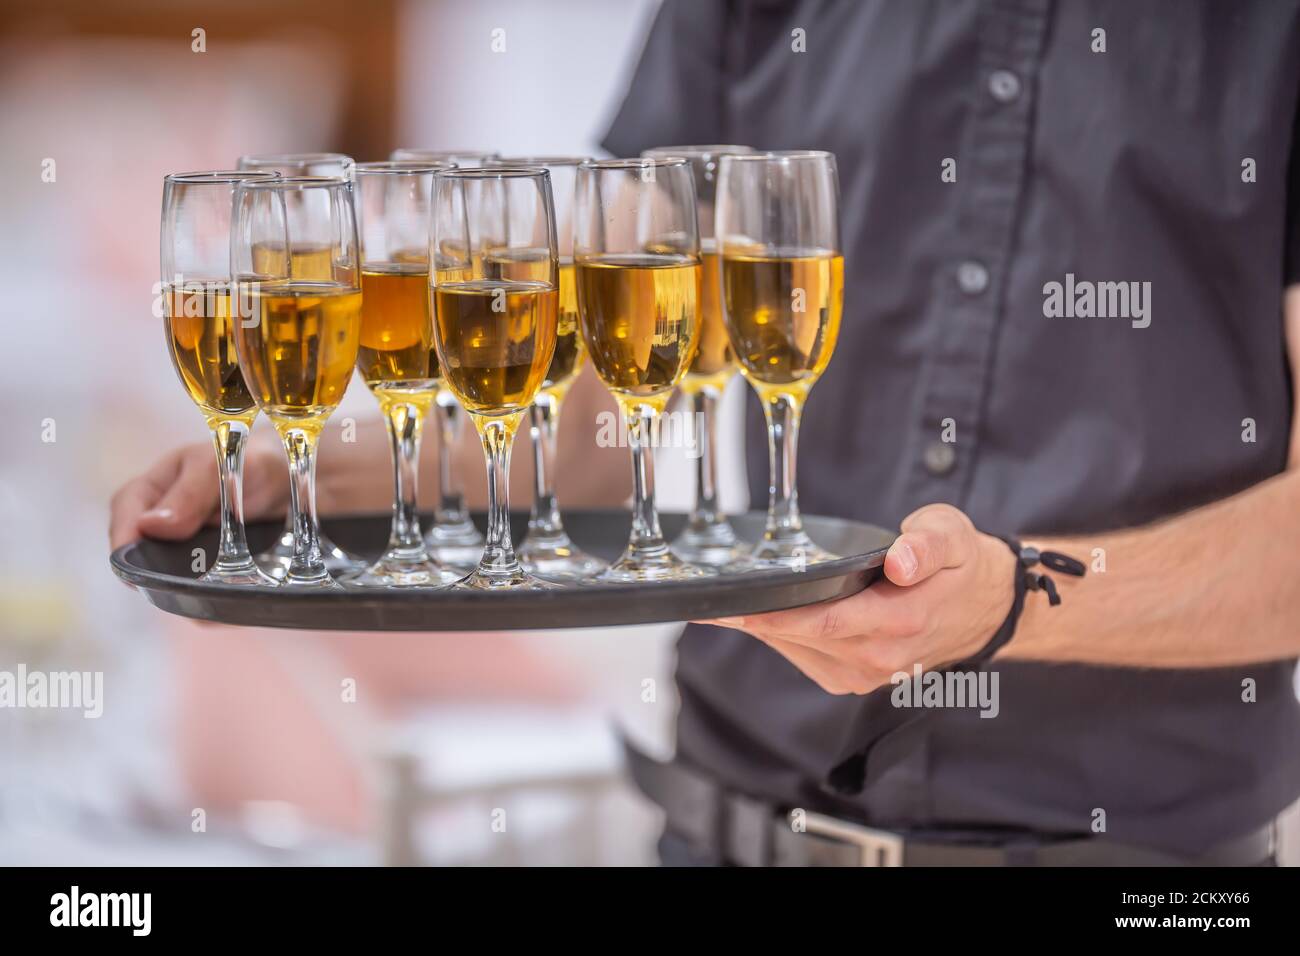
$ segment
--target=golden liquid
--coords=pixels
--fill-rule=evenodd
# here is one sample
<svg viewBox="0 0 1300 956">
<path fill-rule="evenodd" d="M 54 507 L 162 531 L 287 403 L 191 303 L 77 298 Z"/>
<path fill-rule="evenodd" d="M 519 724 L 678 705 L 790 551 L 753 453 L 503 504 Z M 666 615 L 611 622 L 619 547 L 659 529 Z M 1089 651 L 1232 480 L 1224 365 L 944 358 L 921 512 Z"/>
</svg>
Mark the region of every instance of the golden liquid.
<svg viewBox="0 0 1300 956">
<path fill-rule="evenodd" d="M 234 326 L 242 369 L 257 402 L 277 426 L 320 427 L 342 399 L 356 362 L 360 336 L 362 293 L 341 286 L 311 283 L 252 283 L 251 294 L 253 317 Z"/>
<path fill-rule="evenodd" d="M 701 266 L 697 258 L 684 255 L 627 254 L 587 257 L 577 260 L 578 294 L 582 332 L 593 365 L 601 379 L 621 403 L 646 402 L 661 408 L 695 356 L 699 337 L 698 311 L 701 285 Z"/>
<path fill-rule="evenodd" d="M 501 415 L 523 411 L 535 399 L 552 360 L 556 336 L 558 291 L 551 285 L 535 282 L 480 279 L 438 285 L 434 290 L 434 314 L 444 381 L 468 411 L 486 415 Z"/>
<path fill-rule="evenodd" d="M 286 267 L 285 248 L 282 243 L 254 243 L 252 250 L 253 271 L 256 275 L 291 278 L 296 281 L 328 282 L 334 280 L 332 246 L 292 245 L 290 260 Z"/>
<path fill-rule="evenodd" d="M 583 363 L 585 354 L 579 327 L 574 267 L 571 260 L 561 260 L 557 272 L 558 293 L 557 338 L 554 356 L 543 382 L 543 390 L 563 399 Z M 534 249 L 489 250 L 481 255 L 475 273 L 490 280 L 551 283 L 550 250 Z"/>
<path fill-rule="evenodd" d="M 762 397 L 775 390 L 805 395 L 828 365 L 838 336 L 843 304 L 843 256 L 824 251 L 788 252 L 779 249 L 774 255 L 725 255 L 722 262 L 722 294 L 732 341 L 743 373 Z"/>
<path fill-rule="evenodd" d="M 240 370 L 236 353 L 231 315 L 231 297 L 228 289 L 208 290 L 195 283 L 191 288 L 180 287 L 166 289 L 164 297 L 165 324 L 170 354 L 176 370 L 191 398 L 209 418 L 236 418 L 252 422 L 257 413 L 257 407 Z"/>
<path fill-rule="evenodd" d="M 438 368 L 430 305 L 427 266 L 422 264 L 405 265 L 394 264 L 364 269 L 361 276 L 362 316 L 357 368 L 369 388 L 383 399 L 387 393 L 401 394 L 435 390 L 438 385 Z"/>
<path fill-rule="evenodd" d="M 586 352 L 581 335 L 579 321 L 575 267 L 572 261 L 561 261 L 559 269 L 559 289 L 556 351 L 543 383 L 543 389 L 560 398 L 566 393 L 585 361 Z"/>
<path fill-rule="evenodd" d="M 700 303 L 701 326 L 698 349 L 694 360 L 682 380 L 681 387 L 683 392 L 690 394 L 705 388 L 721 391 L 735 372 L 736 362 L 722 312 L 719 267 L 719 258 L 715 250 L 709 249 L 702 253 L 702 287 Z"/>
</svg>

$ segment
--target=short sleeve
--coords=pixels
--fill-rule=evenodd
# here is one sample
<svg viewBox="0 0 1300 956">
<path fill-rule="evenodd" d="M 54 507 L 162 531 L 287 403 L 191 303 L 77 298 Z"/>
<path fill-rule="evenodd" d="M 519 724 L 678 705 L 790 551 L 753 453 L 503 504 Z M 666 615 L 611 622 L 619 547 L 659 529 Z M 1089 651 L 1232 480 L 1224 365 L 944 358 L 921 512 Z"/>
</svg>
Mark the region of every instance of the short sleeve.
<svg viewBox="0 0 1300 956">
<path fill-rule="evenodd" d="M 645 149 L 658 146 L 719 142 L 723 140 L 724 66 L 724 24 L 729 4 L 696 0 L 666 0 L 659 9 L 619 111 L 603 139 L 602 146 L 615 156 L 637 156 Z"/>
</svg>

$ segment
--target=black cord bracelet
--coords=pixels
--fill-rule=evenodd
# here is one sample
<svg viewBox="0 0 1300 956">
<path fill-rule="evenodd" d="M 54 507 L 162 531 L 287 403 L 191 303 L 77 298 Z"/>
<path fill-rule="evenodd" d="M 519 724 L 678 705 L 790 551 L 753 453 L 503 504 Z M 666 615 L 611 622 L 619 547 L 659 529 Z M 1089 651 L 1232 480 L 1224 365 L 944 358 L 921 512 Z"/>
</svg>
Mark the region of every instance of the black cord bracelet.
<svg viewBox="0 0 1300 956">
<path fill-rule="evenodd" d="M 1086 572 L 1085 564 L 1072 557 L 1055 551 L 1043 551 L 1025 546 L 1016 539 L 998 536 L 1017 557 L 1014 580 L 1014 594 L 1011 608 L 1004 622 L 980 651 L 952 669 L 970 669 L 987 661 L 1013 639 L 1028 591 L 1045 591 L 1051 606 L 1058 606 L 1062 601 L 1053 579 L 1044 573 L 1035 572 L 1031 569 L 1041 563 L 1045 568 L 1072 576 L 1083 577 Z"/>
</svg>

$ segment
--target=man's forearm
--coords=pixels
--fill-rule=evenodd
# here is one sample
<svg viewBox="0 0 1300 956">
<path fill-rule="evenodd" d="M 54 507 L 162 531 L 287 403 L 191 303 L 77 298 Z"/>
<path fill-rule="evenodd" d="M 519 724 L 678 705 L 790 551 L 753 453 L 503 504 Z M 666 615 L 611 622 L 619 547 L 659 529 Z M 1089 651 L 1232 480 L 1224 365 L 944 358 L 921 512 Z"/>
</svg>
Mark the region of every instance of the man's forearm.
<svg viewBox="0 0 1300 956">
<path fill-rule="evenodd" d="M 1296 559 L 1296 543 L 1300 538 L 1300 405 L 1296 405 L 1287 471 L 1234 496 L 1147 527 L 1088 537 L 1034 540 L 1033 544 L 1074 554 L 1092 565 L 1094 549 L 1102 549 L 1105 571 L 1092 570 L 1084 580 L 1055 575 L 1064 602 L 1054 609 L 1036 595 L 1029 595 L 1017 634 L 1002 657 L 1155 667 L 1210 667 L 1300 656 L 1300 563 Z M 1283 327 L 1293 378 L 1300 369 L 1300 284 L 1285 290 Z"/>
<path fill-rule="evenodd" d="M 1053 574 L 1064 601 L 1051 608 L 1043 595 L 1029 594 L 1016 636 L 1000 657 L 1148 667 L 1212 667 L 1294 657 L 1300 654 L 1300 580 L 1295 547 L 1300 538 L 1300 471 L 1290 470 L 1234 496 L 1144 528 L 1104 534 L 1057 539 L 1033 539 L 1034 545 L 1075 555 L 1091 566 L 1083 580 Z M 1105 571 L 1093 570 L 1094 550 L 1099 548 Z"/>
</svg>

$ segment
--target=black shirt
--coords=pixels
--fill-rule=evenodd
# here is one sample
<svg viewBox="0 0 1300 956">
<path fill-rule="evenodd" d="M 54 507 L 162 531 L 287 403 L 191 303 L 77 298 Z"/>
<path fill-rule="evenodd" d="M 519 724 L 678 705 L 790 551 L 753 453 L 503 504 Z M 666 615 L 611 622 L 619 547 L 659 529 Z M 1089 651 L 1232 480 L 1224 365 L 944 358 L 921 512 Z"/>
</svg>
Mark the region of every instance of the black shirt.
<svg viewBox="0 0 1300 956">
<path fill-rule="evenodd" d="M 836 353 L 805 408 L 798 484 L 803 510 L 895 525 L 915 507 L 951 501 L 988 532 L 1086 534 L 1141 524 L 1236 493 L 1285 469 L 1292 405 L 1281 318 L 1283 285 L 1300 280 L 1299 16 L 1295 2 L 884 2 L 666 0 L 605 146 L 618 155 L 681 142 L 740 142 L 760 148 L 822 148 L 838 155 L 846 278 L 845 311 Z M 740 790 L 792 806 L 827 809 L 900 830 L 1086 834 L 1103 808 L 1108 838 L 1190 852 L 1261 825 L 1300 794 L 1300 717 L 1292 662 L 1204 670 L 1146 670 L 999 661 L 1000 716 L 982 720 L 975 709 L 936 710 L 875 742 L 860 796 L 832 796 L 823 785 L 863 701 L 829 695 L 758 641 L 735 632 L 691 626 L 680 641 L 678 752 Z M 1073 282 L 1149 282 L 1148 326 L 1140 318 L 1048 317 L 1046 286 Z M 752 500 L 766 501 L 766 445 L 756 402 L 750 401 L 747 440 Z M 1257 701 L 1243 703 L 1243 678 L 1257 682 Z M 949 419 L 957 441 L 940 441 Z"/>
</svg>

